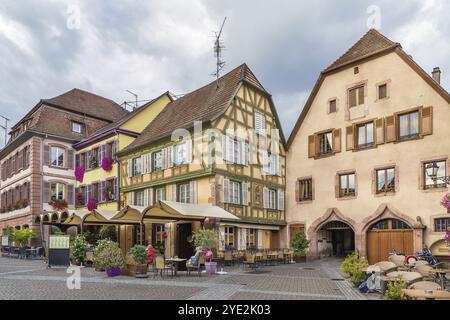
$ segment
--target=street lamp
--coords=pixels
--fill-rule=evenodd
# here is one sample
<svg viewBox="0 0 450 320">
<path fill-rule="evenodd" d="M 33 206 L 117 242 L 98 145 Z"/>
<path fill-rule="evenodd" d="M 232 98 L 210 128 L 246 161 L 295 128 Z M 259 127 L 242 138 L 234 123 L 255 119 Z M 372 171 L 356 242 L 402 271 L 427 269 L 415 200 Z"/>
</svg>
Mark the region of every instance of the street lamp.
<svg viewBox="0 0 450 320">
<path fill-rule="evenodd" d="M 427 176 L 433 180 L 435 182 L 438 180 L 440 180 L 447 184 L 450 184 L 450 176 L 446 176 L 438 177 L 437 175 L 439 168 L 439 167 L 435 161 L 432 162 L 426 165 L 425 169 L 426 169 Z"/>
</svg>

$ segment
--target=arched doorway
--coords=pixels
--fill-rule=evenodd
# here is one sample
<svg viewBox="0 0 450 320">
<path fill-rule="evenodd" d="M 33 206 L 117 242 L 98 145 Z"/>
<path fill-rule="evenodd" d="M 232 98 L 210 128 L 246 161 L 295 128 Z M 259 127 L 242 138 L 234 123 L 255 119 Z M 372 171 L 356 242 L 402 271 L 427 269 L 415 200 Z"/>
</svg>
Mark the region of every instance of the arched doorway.
<svg viewBox="0 0 450 320">
<path fill-rule="evenodd" d="M 318 251 L 320 255 L 328 256 L 343 257 L 354 251 L 355 251 L 355 233 L 351 226 L 346 223 L 342 221 L 335 220 L 327 222 L 321 226 L 317 233 Z"/>
<path fill-rule="evenodd" d="M 394 251 L 400 253 L 408 255 L 414 253 L 413 229 L 405 222 L 401 220 L 393 218 L 380 220 L 371 225 L 367 232 L 367 257 L 370 264 L 388 260 L 389 253 Z"/>
</svg>

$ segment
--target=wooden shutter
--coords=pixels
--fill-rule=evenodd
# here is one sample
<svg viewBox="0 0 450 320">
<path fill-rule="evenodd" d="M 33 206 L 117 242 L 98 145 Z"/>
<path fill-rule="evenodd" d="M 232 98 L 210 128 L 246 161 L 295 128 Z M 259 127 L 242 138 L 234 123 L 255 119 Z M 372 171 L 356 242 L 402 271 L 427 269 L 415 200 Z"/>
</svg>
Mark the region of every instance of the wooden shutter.
<svg viewBox="0 0 450 320">
<path fill-rule="evenodd" d="M 190 193 L 190 200 L 192 204 L 197 204 L 197 181 L 190 181 L 189 191 Z"/>
<path fill-rule="evenodd" d="M 341 129 L 334 129 L 332 134 L 333 136 L 333 152 L 337 153 L 340 152 L 341 152 Z"/>
<path fill-rule="evenodd" d="M 119 142 L 118 140 L 114 140 L 111 145 L 111 155 L 114 162 L 116 159 L 116 154 L 118 150 L 119 146 Z"/>
<path fill-rule="evenodd" d="M 385 137 L 384 123 L 384 119 L 382 118 L 380 119 L 376 119 L 375 122 L 375 127 L 376 143 L 377 145 L 382 144 L 385 142 L 384 135 Z"/>
<path fill-rule="evenodd" d="M 23 150 L 24 165 L 24 169 L 27 169 L 29 167 L 30 159 L 30 147 L 25 147 Z"/>
<path fill-rule="evenodd" d="M 168 148 L 167 146 L 167 159 L 166 157 L 167 164 L 167 168 L 169 168 L 173 167 L 174 163 L 174 148 L 173 146 L 169 146 Z"/>
<path fill-rule="evenodd" d="M 118 178 L 116 178 L 118 177 L 114 178 L 112 188 L 113 191 L 112 191 L 114 199 L 115 200 L 119 199 L 118 198 L 118 192 L 119 188 L 118 183 Z"/>
<path fill-rule="evenodd" d="M 230 183 L 229 179 L 225 178 L 223 178 L 223 202 L 225 203 L 229 203 L 230 201 Z"/>
<path fill-rule="evenodd" d="M 269 208 L 269 189 L 265 187 L 263 189 L 263 207 L 266 208 L 264 209 Z"/>
<path fill-rule="evenodd" d="M 346 150 L 353 150 L 354 148 L 354 127 L 353 125 L 351 126 L 347 126 L 346 129 Z"/>
<path fill-rule="evenodd" d="M 68 186 L 67 184 L 67 204 L 69 205 L 73 205 L 74 203 L 74 186 L 73 184 L 69 184 Z"/>
<path fill-rule="evenodd" d="M 228 150 L 227 145 L 227 136 L 223 134 L 222 135 L 222 142 L 221 146 L 222 152 L 222 159 L 226 161 L 227 161 L 228 158 L 227 155 Z"/>
<path fill-rule="evenodd" d="M 67 168 L 72 170 L 73 169 L 74 152 L 72 149 L 69 149 L 67 152 Z M 101 165 L 101 162 L 99 162 L 99 165 Z"/>
<path fill-rule="evenodd" d="M 359 88 L 358 89 L 358 105 L 364 104 L 364 93 L 365 87 L 363 86 Z"/>
<path fill-rule="evenodd" d="M 387 143 L 396 141 L 396 122 L 395 120 L 396 116 L 392 115 L 394 116 L 389 116 L 385 118 L 385 142 Z"/>
<path fill-rule="evenodd" d="M 108 197 L 105 197 L 105 190 L 107 185 L 106 181 L 101 181 L 99 186 L 100 190 L 100 196 L 99 194 L 100 202 L 104 202 L 108 201 L 109 194 Z"/>
<path fill-rule="evenodd" d="M 131 159 L 128 159 L 128 164 L 127 162 L 128 168 L 128 177 L 130 177 L 130 179 L 133 175 L 133 158 L 129 158 Z"/>
<path fill-rule="evenodd" d="M 242 184 L 242 203 L 244 206 L 248 206 L 249 202 L 249 196 L 248 198 L 249 193 L 248 191 L 250 183 L 244 182 Z"/>
<path fill-rule="evenodd" d="M 23 154 L 22 149 L 18 154 L 16 162 L 18 171 L 22 169 L 23 169 Z"/>
<path fill-rule="evenodd" d="M 44 145 L 44 165 L 50 165 L 50 146 L 48 145 Z"/>
<path fill-rule="evenodd" d="M 175 184 L 172 185 L 171 196 L 171 201 L 177 201 L 177 185 Z"/>
<path fill-rule="evenodd" d="M 311 158 L 315 157 L 316 155 L 316 135 L 310 135 L 308 138 L 308 157 Z"/>
<path fill-rule="evenodd" d="M 80 154 L 76 154 L 75 157 L 75 168 L 81 167 L 80 166 Z"/>
<path fill-rule="evenodd" d="M 134 205 L 134 191 L 130 192 L 128 192 L 127 195 L 128 205 Z"/>
<path fill-rule="evenodd" d="M 285 194 L 284 190 L 279 189 L 278 192 L 278 210 L 283 211 L 285 210 L 285 205 L 284 207 L 285 201 Z"/>
<path fill-rule="evenodd" d="M 295 184 L 295 196 L 296 202 L 300 202 L 300 180 L 297 179 L 297 180 Z"/>
<path fill-rule="evenodd" d="M 433 134 L 433 106 L 428 106 L 430 107 L 426 107 L 422 108 L 420 113 L 421 133 L 422 136 L 429 135 Z"/>
<path fill-rule="evenodd" d="M 186 162 L 184 163 L 190 163 L 192 162 L 193 154 L 193 144 L 192 139 L 188 139 L 186 142 L 186 146 L 187 150 L 186 155 Z"/>
<path fill-rule="evenodd" d="M 43 195 L 44 203 L 46 203 L 50 202 L 50 183 L 46 182 L 44 182 Z"/>
</svg>

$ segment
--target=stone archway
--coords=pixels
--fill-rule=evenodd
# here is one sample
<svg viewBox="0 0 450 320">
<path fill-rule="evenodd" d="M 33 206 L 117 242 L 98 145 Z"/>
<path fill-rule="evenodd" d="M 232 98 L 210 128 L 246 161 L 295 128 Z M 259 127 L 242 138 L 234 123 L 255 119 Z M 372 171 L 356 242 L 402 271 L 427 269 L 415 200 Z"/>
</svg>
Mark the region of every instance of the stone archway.
<svg viewBox="0 0 450 320">
<path fill-rule="evenodd" d="M 360 224 L 360 228 L 357 232 L 357 237 L 361 240 L 357 242 L 357 248 L 361 255 L 362 256 L 367 257 L 367 234 L 370 228 L 375 224 L 380 221 L 388 219 L 394 219 L 399 220 L 405 223 L 413 229 L 413 240 L 414 252 L 423 250 L 423 231 L 425 227 L 422 223 L 419 216 L 416 221 L 409 216 L 404 214 L 394 207 L 392 205 L 384 203 L 379 206 L 372 215 L 365 218 Z"/>
<path fill-rule="evenodd" d="M 329 208 L 324 214 L 323 216 L 315 220 L 308 229 L 307 234 L 308 238 L 311 242 L 309 250 L 309 255 L 313 257 L 319 257 L 320 254 L 319 249 L 319 243 L 318 234 L 320 230 L 330 222 L 341 222 L 347 225 L 353 231 L 354 241 L 355 244 L 357 239 L 356 234 L 356 224 L 353 220 L 349 218 L 344 216 L 337 208 Z"/>
</svg>

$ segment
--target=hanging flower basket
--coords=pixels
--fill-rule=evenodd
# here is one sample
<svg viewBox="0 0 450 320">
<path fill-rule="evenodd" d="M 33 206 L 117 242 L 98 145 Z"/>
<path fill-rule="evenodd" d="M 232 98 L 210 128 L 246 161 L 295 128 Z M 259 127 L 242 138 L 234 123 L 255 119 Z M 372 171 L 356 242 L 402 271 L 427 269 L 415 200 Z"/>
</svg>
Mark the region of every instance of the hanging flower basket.
<svg viewBox="0 0 450 320">
<path fill-rule="evenodd" d="M 88 211 L 92 211 L 96 209 L 97 209 L 97 200 L 93 198 L 91 198 L 88 200 L 87 207 Z"/>
<path fill-rule="evenodd" d="M 102 160 L 101 165 L 102 169 L 108 172 L 110 172 L 112 170 L 113 164 L 112 158 L 108 157 L 104 157 Z"/>
<path fill-rule="evenodd" d="M 450 193 L 446 194 L 441 200 L 441 205 L 447 209 L 447 212 L 450 212 Z"/>
<path fill-rule="evenodd" d="M 78 167 L 75 169 L 75 173 L 76 181 L 77 181 L 82 183 L 84 178 L 85 170 L 85 168 L 83 167 Z"/>
</svg>

